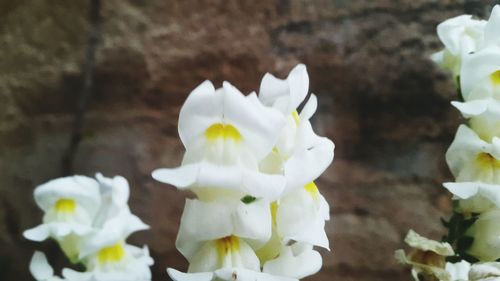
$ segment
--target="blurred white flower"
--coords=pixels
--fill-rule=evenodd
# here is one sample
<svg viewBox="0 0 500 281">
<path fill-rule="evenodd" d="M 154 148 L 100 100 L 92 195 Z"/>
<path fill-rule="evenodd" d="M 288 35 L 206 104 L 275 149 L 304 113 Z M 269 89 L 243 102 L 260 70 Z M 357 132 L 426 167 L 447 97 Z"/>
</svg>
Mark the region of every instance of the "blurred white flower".
<svg viewBox="0 0 500 281">
<path fill-rule="evenodd" d="M 473 243 L 467 252 L 481 261 L 495 261 L 500 258 L 500 209 L 495 209 L 482 213 L 470 228 L 467 230 L 466 235 L 473 238 Z"/>
<path fill-rule="evenodd" d="M 285 122 L 283 117 L 277 110 L 263 106 L 259 101 L 255 93 L 245 96 L 228 82 L 224 82 L 222 88 L 215 90 L 211 82 L 206 81 L 190 93 L 181 110 L 179 118 L 179 135 L 186 149 L 182 166 L 174 169 L 159 169 L 154 171 L 152 175 L 156 180 L 173 185 L 181 189 L 188 188 L 194 191 L 200 199 L 233 195 L 237 197 L 248 195 L 270 199 L 275 199 L 279 197 L 285 185 L 285 179 L 279 175 L 270 175 L 259 172 L 258 167 L 259 162 L 271 151 Z"/>
<path fill-rule="evenodd" d="M 445 257 L 454 255 L 454 252 L 450 244 L 431 240 L 421 236 L 412 230 L 410 230 L 406 236 L 405 241 L 409 246 L 413 248 L 411 252 L 407 255 L 403 250 L 397 250 L 395 253 L 395 257 L 400 263 L 408 265 L 412 267 L 412 275 L 416 281 L 420 281 L 419 276 L 423 276 L 425 280 L 433 280 L 448 281 L 452 280 L 451 275 L 445 268 L 446 264 Z"/>
<path fill-rule="evenodd" d="M 69 269 L 63 269 L 63 275 L 66 280 L 76 281 L 80 280 L 95 281 L 144 281 L 152 279 L 149 267 L 153 262 L 146 247 L 142 249 L 124 243 L 128 236 L 134 232 L 150 228 L 136 216 L 132 214 L 127 202 L 129 197 L 129 185 L 125 178 L 118 176 L 109 179 L 97 173 L 97 181 L 91 178 L 80 176 L 67 177 L 53 180 L 36 188 L 34 193 L 36 202 L 46 213 L 44 217 L 44 224 L 29 230 L 25 231 L 24 235 L 29 239 L 40 241 L 49 237 L 56 239 L 63 250 L 73 263 L 80 262 L 86 267 L 86 272 L 80 272 Z M 47 279 L 53 272 L 45 257 L 42 253 L 35 253 L 32 262 L 32 272 L 37 280 L 63 280 L 56 277 L 52 279 Z"/>
<path fill-rule="evenodd" d="M 151 275 L 150 266 L 154 263 L 150 255 L 147 247 L 141 248 L 126 244 L 123 241 L 116 244 L 104 247 L 99 250 L 97 254 L 87 258 L 86 263 L 87 269 L 84 273 L 67 268 L 63 270 L 63 275 L 67 280 L 78 281 L 151 281 Z"/>
<path fill-rule="evenodd" d="M 471 269 L 469 273 L 469 281 L 500 281 L 500 263 L 496 262 L 490 262 L 488 263 L 481 263 L 472 265 Z"/>
<path fill-rule="evenodd" d="M 23 234 L 25 238 L 35 241 L 42 241 L 50 237 L 58 241 L 68 257 L 73 261 L 77 260 L 78 253 L 80 249 L 80 237 L 91 232 L 93 221 L 100 203 L 99 185 L 94 179 L 82 176 L 72 176 L 52 180 L 37 187 L 34 192 L 34 197 L 37 204 L 45 213 L 42 224 L 26 231 Z"/>
</svg>

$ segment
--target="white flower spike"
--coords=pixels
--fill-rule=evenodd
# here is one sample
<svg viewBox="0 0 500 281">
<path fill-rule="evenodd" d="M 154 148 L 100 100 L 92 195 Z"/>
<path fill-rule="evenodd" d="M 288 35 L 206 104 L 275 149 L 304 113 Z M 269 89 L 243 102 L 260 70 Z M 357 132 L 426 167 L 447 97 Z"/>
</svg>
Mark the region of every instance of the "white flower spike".
<svg viewBox="0 0 500 281">
<path fill-rule="evenodd" d="M 190 189 L 196 194 L 197 199 L 187 199 L 176 243 L 177 248 L 189 262 L 188 273 L 183 273 L 170 268 L 166 271 L 174 281 L 226 280 L 231 281 L 294 281 L 316 273 L 322 266 L 322 257 L 312 247 L 320 246 L 328 249 L 329 243 L 324 229 L 325 221 L 329 219 L 329 205 L 318 191 L 314 182 L 333 160 L 333 142 L 315 134 L 309 121 L 317 107 L 317 99 L 313 94 L 299 114 L 297 109 L 308 94 L 309 80 L 305 65 L 297 65 L 284 81 L 266 73 L 261 84 L 259 97 L 254 93 L 245 97 L 226 81 L 221 89 L 215 90 L 210 82 L 205 82 L 191 93 L 182 108 L 179 119 L 179 133 L 186 150 L 182 165 L 174 169 L 158 169 L 151 174 L 156 180 L 174 185 L 180 189 Z"/>
</svg>

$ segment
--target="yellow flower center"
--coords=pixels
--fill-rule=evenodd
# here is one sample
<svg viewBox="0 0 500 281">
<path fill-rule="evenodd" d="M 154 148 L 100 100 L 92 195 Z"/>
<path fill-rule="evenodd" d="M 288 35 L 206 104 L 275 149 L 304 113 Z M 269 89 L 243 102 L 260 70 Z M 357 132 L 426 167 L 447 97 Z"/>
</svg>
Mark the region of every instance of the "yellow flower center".
<svg viewBox="0 0 500 281">
<path fill-rule="evenodd" d="M 317 199 L 319 192 L 317 187 L 315 183 L 314 182 L 310 182 L 304 186 L 304 189 L 310 194 L 313 199 Z"/>
<path fill-rule="evenodd" d="M 205 134 L 206 138 L 210 141 L 214 141 L 220 139 L 218 138 L 222 138 L 225 140 L 232 140 L 236 142 L 242 141 L 242 137 L 238 130 L 233 126 L 229 124 L 225 124 L 217 123 L 210 126 L 210 127 L 206 129 Z"/>
<path fill-rule="evenodd" d="M 292 113 L 292 116 L 297 126 L 299 123 L 299 118 L 300 120 L 299 115 L 297 111 L 298 110 L 294 110 Z"/>
<path fill-rule="evenodd" d="M 494 72 L 490 75 L 491 82 L 492 80 L 493 85 L 498 86 L 500 85 L 500 70 L 498 70 Z"/>
<path fill-rule="evenodd" d="M 99 251 L 98 256 L 99 263 L 102 264 L 113 262 L 118 262 L 122 260 L 125 255 L 125 251 L 122 244 L 120 242 L 116 244 L 115 245 L 103 248 Z"/>
<path fill-rule="evenodd" d="M 484 169 L 492 169 L 490 168 L 496 169 L 500 169 L 500 161 L 498 160 L 490 154 L 488 153 L 481 153 L 477 156 L 476 160 L 479 166 Z"/>
<path fill-rule="evenodd" d="M 55 208 L 57 212 L 68 213 L 74 213 L 76 209 L 76 203 L 74 200 L 70 199 L 59 199 L 55 204 Z"/>
<path fill-rule="evenodd" d="M 240 251 L 240 242 L 238 237 L 232 235 L 216 240 L 216 246 L 220 262 L 221 261 L 222 262 L 228 254 L 238 252 Z"/>
</svg>

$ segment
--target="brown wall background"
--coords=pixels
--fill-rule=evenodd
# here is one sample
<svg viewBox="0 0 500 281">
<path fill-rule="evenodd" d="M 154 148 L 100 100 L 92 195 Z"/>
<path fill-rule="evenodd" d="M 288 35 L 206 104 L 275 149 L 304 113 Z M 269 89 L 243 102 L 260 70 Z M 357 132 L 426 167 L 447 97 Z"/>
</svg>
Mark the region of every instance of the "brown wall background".
<svg viewBox="0 0 500 281">
<path fill-rule="evenodd" d="M 178 110 L 188 93 L 206 78 L 219 84 L 226 79 L 245 92 L 257 90 L 262 75 L 268 71 L 283 77 L 298 61 L 307 64 L 311 80 L 310 90 L 319 96 L 319 110 L 313 120 L 316 131 L 333 139 L 336 144 L 335 162 L 320 179 L 317 184 L 332 206 L 333 221 L 326 226 L 334 251 L 323 253 L 324 267 L 322 272 L 306 280 L 411 280 L 407 270 L 396 264 L 392 257 L 395 249 L 402 247 L 402 239 L 410 227 L 437 240 L 444 232 L 438 219 L 450 213 L 450 198 L 439 184 L 452 178 L 444 162 L 444 154 L 460 121 L 459 115 L 448 102 L 456 98 L 453 82 L 427 58 L 441 46 L 435 34 L 435 26 L 446 18 L 465 13 L 487 16 L 495 1 L 376 0 L 289 0 L 257 1 L 191 0 L 177 1 L 155 0 L 108 0 L 103 3 L 102 35 L 96 67 L 96 92 L 86 115 L 85 136 L 75 158 L 75 173 L 92 175 L 98 170 L 109 176 L 120 174 L 129 179 L 132 187 L 130 205 L 135 212 L 153 227 L 150 231 L 136 234 L 130 239 L 133 243 L 149 245 L 156 263 L 153 268 L 155 280 L 168 280 L 164 269 L 168 266 L 186 269 L 186 262 L 173 246 L 186 194 L 153 181 L 149 172 L 158 167 L 179 165 L 183 150 L 176 129 Z M 37 224 L 42 216 L 32 198 L 33 187 L 61 174 L 61 159 L 68 143 L 77 99 L 82 85 L 82 66 L 85 50 L 87 1 L 19 0 L 0 0 L 0 280 L 31 280 L 28 271 L 29 260 L 34 249 L 46 250 L 52 262 L 60 266 L 65 261 L 53 243 L 31 243 L 21 237 L 22 230 Z"/>
</svg>

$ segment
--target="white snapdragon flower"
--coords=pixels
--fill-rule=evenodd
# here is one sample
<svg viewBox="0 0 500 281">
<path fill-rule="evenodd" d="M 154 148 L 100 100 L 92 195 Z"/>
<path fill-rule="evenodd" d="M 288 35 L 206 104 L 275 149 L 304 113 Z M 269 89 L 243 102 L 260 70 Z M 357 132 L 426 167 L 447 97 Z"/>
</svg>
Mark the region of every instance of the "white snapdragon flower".
<svg viewBox="0 0 500 281">
<path fill-rule="evenodd" d="M 269 274 L 250 270 L 242 268 L 225 268 L 217 270 L 213 272 L 189 273 L 183 273 L 171 268 L 168 268 L 167 271 L 170 277 L 175 281 L 298 281 L 298 279 L 279 276 Z"/>
<path fill-rule="evenodd" d="M 330 220 L 329 206 L 324 197 L 320 194 L 316 185 L 314 182 L 310 182 L 301 189 L 294 192 L 284 197 L 277 203 L 276 216 L 276 229 L 277 233 L 281 239 L 283 244 L 287 244 L 291 241 L 296 241 L 303 242 L 329 249 L 329 242 L 324 229 L 325 221 Z"/>
<path fill-rule="evenodd" d="M 45 213 L 42 224 L 26 231 L 23 234 L 27 239 L 35 241 L 42 241 L 50 237 L 58 241 L 65 253 L 72 261 L 76 261 L 81 247 L 81 237 L 91 232 L 92 228 L 93 220 L 97 212 L 96 206 L 99 206 L 100 200 L 99 185 L 94 179 L 82 176 L 72 176 L 52 180 L 37 187 L 34 192 L 34 197 L 37 204 Z"/>
<path fill-rule="evenodd" d="M 309 79 L 305 65 L 299 64 L 293 69 L 285 80 L 279 79 L 268 73 L 262 78 L 259 94 L 259 98 L 263 104 L 270 106 L 280 111 L 286 120 L 286 124 L 281 131 L 280 136 L 272 151 L 261 164 L 261 170 L 272 173 L 281 173 L 287 178 L 287 186 L 285 192 L 289 192 L 298 189 L 319 177 L 332 162 L 334 155 L 334 143 L 327 138 L 316 135 L 313 130 L 309 120 L 317 109 L 317 99 L 313 94 L 299 114 L 297 110 L 307 95 L 309 87 Z"/>
<path fill-rule="evenodd" d="M 458 130 L 454 140 L 446 154 L 447 163 L 451 171 L 456 178 L 456 182 L 448 182 L 443 184 L 454 196 L 454 198 L 459 200 L 458 211 L 466 213 L 479 213 L 490 209 L 494 207 L 500 207 L 500 138 L 493 137 L 492 143 L 485 142 L 473 131 L 465 125 L 461 125 Z"/>
<path fill-rule="evenodd" d="M 498 45 L 500 36 L 499 32 L 500 28 L 500 6 L 496 5 L 493 9 L 490 17 L 488 21 L 473 19 L 471 15 L 462 15 L 447 20 L 438 25 L 437 32 L 440 39 L 445 46 L 444 50 L 434 54 L 432 58 L 434 61 L 452 72 L 454 77 L 460 76 L 461 83 L 464 78 L 468 79 L 467 74 L 462 72 L 466 67 L 466 61 L 470 55 L 492 46 Z M 462 82 L 462 92 L 468 94 L 471 89 L 467 88 L 463 88 Z"/>
<path fill-rule="evenodd" d="M 172 279 L 176 281 L 201 280 L 269 280 L 294 280 L 270 275 L 270 274 L 261 273 L 260 268 L 260 261 L 251 246 L 239 237 L 233 235 L 205 242 L 203 246 L 191 257 L 188 273 L 182 273 L 170 268 L 167 271 Z"/>
<path fill-rule="evenodd" d="M 174 185 L 181 189 L 189 188 L 195 192 L 199 198 L 208 200 L 214 196 L 218 197 L 230 194 L 240 197 L 248 194 L 253 196 L 274 199 L 279 197 L 285 185 L 285 179 L 279 175 L 270 175 L 259 172 L 258 167 L 259 162 L 271 151 L 278 138 L 280 131 L 284 124 L 284 120 L 282 116 L 277 110 L 263 106 L 259 101 L 255 93 L 245 96 L 228 82 L 224 82 L 222 88 L 215 90 L 211 82 L 206 81 L 199 86 L 190 94 L 181 110 L 179 118 L 179 135 L 186 149 L 182 166 L 174 169 L 159 169 L 154 171 L 152 175 L 156 180 Z"/>
<path fill-rule="evenodd" d="M 446 160 L 451 171 L 455 177 L 457 182 L 463 182 L 478 181 L 491 184 L 500 184 L 500 138 L 494 138 L 491 143 L 486 142 L 480 138 L 477 134 L 465 125 L 461 125 L 458 130 L 454 140 L 446 154 Z"/>
<path fill-rule="evenodd" d="M 474 264 L 471 268 L 470 272 L 469 273 L 469 281 L 500 281 L 500 263 L 496 262 L 487 262 L 489 263 L 484 263 Z"/>
<path fill-rule="evenodd" d="M 495 209 L 482 213 L 474 223 L 467 231 L 466 234 L 474 238 L 473 243 L 468 250 L 469 254 L 477 258 L 481 261 L 494 261 L 500 258 L 500 209 Z"/>
<path fill-rule="evenodd" d="M 54 271 L 48 262 L 46 257 L 44 253 L 36 251 L 33 256 L 31 260 L 29 268 L 30 272 L 34 278 L 38 281 L 63 281 L 66 280 L 54 275 Z"/>
<path fill-rule="evenodd" d="M 412 267 L 412 275 L 416 281 L 420 280 L 418 276 L 421 275 L 425 277 L 429 277 L 433 280 L 432 278 L 436 278 L 441 281 L 452 281 L 450 272 L 445 269 L 446 266 L 445 257 L 454 255 L 454 252 L 450 244 L 431 240 L 421 236 L 412 230 L 410 230 L 406 236 L 405 241 L 409 246 L 413 248 L 411 252 L 407 255 L 403 250 L 397 250 L 395 253 L 395 257 L 400 263 L 408 265 Z"/>
<path fill-rule="evenodd" d="M 244 203 L 239 200 L 222 200 L 211 202 L 206 202 L 188 199 L 185 206 L 176 243 L 177 249 L 191 262 L 194 256 L 207 241 L 221 239 L 225 237 L 236 236 L 243 240 L 254 248 L 258 248 L 271 238 L 271 213 L 269 207 L 269 203 L 263 199 L 255 199 L 255 201 L 248 203 Z"/>
<path fill-rule="evenodd" d="M 475 51 L 481 46 L 484 35 L 484 28 L 486 24 L 486 21 L 473 19 L 471 15 L 462 15 L 447 20 L 439 24 L 437 28 L 438 37 L 445 46 L 443 50 L 433 55 L 432 59 L 443 67 L 451 71 L 454 76 L 458 76 L 460 72 L 462 56 Z"/>
</svg>

